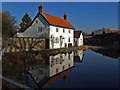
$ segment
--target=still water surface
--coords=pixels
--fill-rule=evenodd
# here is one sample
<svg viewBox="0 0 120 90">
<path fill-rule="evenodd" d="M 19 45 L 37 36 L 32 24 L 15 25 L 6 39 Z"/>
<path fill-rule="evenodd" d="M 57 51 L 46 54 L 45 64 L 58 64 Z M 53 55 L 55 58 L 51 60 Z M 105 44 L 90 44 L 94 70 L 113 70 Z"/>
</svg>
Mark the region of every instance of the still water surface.
<svg viewBox="0 0 120 90">
<path fill-rule="evenodd" d="M 115 56 L 117 53 L 114 56 L 113 54 L 113 50 L 112 52 L 108 51 L 108 52 L 112 54 L 107 55 L 101 51 L 97 52 L 99 51 L 88 50 L 86 51 L 80 50 L 76 50 L 78 51 L 73 51 L 69 53 L 63 54 L 53 55 L 49 56 L 47 60 L 46 61 L 46 65 L 44 66 L 40 66 L 39 68 L 31 69 L 33 70 L 28 70 L 26 75 L 28 79 L 27 82 L 30 87 L 35 88 L 74 88 L 118 88 L 118 67 L 119 55 Z"/>
</svg>

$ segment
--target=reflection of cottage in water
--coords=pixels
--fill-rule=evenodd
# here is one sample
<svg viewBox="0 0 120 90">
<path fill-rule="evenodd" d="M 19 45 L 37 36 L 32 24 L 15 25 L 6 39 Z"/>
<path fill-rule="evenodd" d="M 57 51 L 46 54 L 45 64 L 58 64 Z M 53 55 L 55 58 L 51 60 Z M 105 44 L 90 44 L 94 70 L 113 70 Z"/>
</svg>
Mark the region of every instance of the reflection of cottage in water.
<svg viewBox="0 0 120 90">
<path fill-rule="evenodd" d="M 82 62 L 83 60 L 83 50 L 76 50 L 74 53 L 74 62 Z"/>
<path fill-rule="evenodd" d="M 73 56 L 73 52 L 65 54 L 59 54 L 54 56 L 50 56 L 48 62 L 47 60 L 47 65 L 44 67 L 40 67 L 36 69 L 31 70 L 27 71 L 30 73 L 26 75 L 29 77 L 29 86 L 30 84 L 33 88 L 35 85 L 38 85 L 38 87 L 44 87 L 53 82 L 62 77 L 63 77 L 65 81 L 66 79 L 66 74 L 71 70 L 74 65 Z"/>
</svg>

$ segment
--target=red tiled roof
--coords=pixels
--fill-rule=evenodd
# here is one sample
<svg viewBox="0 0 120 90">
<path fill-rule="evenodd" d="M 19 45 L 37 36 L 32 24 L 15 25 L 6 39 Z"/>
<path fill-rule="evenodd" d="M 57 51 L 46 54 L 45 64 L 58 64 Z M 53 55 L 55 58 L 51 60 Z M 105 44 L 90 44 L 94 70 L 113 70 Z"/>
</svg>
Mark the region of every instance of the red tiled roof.
<svg viewBox="0 0 120 90">
<path fill-rule="evenodd" d="M 69 69 L 55 76 L 54 76 L 47 81 L 42 87 L 42 88 L 46 86 L 55 81 L 64 76 L 69 72 L 71 71 L 73 67 Z"/>
<path fill-rule="evenodd" d="M 57 17 L 44 13 L 42 15 L 47 21 L 50 25 L 63 27 L 66 28 L 75 29 L 69 22 L 61 18 Z M 38 13 L 33 20 L 29 26 L 23 30 L 23 32 L 32 25 L 32 24 L 39 15 L 40 14 L 42 13 Z"/>
<path fill-rule="evenodd" d="M 106 34 L 107 33 L 116 33 L 116 32 L 120 34 L 120 31 L 118 30 L 104 30 Z"/>
<path fill-rule="evenodd" d="M 74 38 L 79 38 L 82 31 L 74 31 Z"/>
<path fill-rule="evenodd" d="M 44 13 L 43 14 L 44 16 L 47 21 L 52 25 L 63 27 L 70 28 L 70 29 L 74 29 L 74 27 L 67 21 L 61 18 L 54 16 Z"/>
<path fill-rule="evenodd" d="M 88 38 L 92 38 L 92 36 L 85 36 L 83 37 L 87 39 Z"/>
</svg>

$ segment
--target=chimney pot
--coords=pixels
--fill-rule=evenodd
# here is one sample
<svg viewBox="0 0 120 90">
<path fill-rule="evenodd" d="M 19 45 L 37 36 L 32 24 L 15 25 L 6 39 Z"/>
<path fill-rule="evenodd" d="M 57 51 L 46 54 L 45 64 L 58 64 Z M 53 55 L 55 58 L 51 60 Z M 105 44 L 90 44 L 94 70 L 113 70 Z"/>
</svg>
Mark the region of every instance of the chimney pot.
<svg viewBox="0 0 120 90">
<path fill-rule="evenodd" d="M 40 4 L 40 6 L 38 6 L 38 9 L 40 13 L 43 13 L 43 7 L 44 9 L 43 4 Z"/>
<path fill-rule="evenodd" d="M 68 14 L 64 13 L 64 16 L 63 16 L 66 21 L 67 19 L 67 15 Z"/>
</svg>

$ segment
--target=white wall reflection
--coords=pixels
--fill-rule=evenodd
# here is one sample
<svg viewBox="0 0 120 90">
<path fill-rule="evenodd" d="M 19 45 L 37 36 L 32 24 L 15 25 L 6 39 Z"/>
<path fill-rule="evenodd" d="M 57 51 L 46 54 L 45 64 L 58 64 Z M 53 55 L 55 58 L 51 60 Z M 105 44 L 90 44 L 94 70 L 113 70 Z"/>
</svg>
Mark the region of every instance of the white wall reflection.
<svg viewBox="0 0 120 90">
<path fill-rule="evenodd" d="M 45 67 L 42 67 L 42 66 L 38 68 L 31 70 L 27 71 L 30 73 L 29 78 L 30 79 L 31 79 L 31 77 L 32 75 L 32 77 L 35 81 L 35 83 L 40 83 L 42 85 L 48 80 L 52 77 L 57 74 L 58 75 L 63 72 L 67 70 L 68 70 L 74 66 L 74 52 L 69 52 L 71 53 L 62 54 L 58 54 L 53 56 L 53 55 L 49 57 L 49 59 L 46 64 Z M 30 84 L 31 82 L 32 80 L 29 80 L 29 82 Z"/>
<path fill-rule="evenodd" d="M 54 56 L 50 56 L 49 59 L 50 64 L 49 62 L 50 66 L 49 64 L 50 75 L 49 73 L 50 77 L 63 71 L 67 69 L 68 69 L 74 65 L 73 58 L 74 60 L 74 55 L 72 54 L 74 54 L 72 51 L 71 53 L 63 54 L 59 54 Z"/>
<path fill-rule="evenodd" d="M 83 50 L 76 50 L 74 53 L 74 62 L 82 62 L 83 60 Z"/>
</svg>

